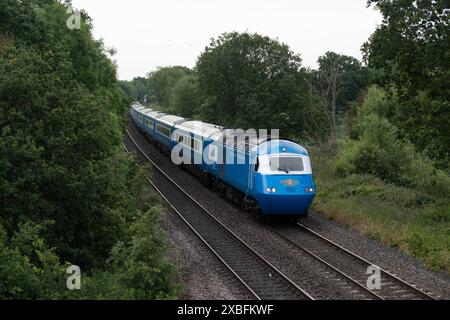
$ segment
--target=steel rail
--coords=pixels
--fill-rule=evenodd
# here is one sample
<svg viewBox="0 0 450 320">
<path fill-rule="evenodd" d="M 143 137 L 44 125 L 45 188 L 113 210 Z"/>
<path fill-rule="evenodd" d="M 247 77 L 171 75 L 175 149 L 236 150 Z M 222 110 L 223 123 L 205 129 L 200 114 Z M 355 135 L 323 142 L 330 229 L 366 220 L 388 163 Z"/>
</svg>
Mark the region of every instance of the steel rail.
<svg viewBox="0 0 450 320">
<path fill-rule="evenodd" d="M 325 242 L 333 248 L 342 253 L 350 257 L 367 266 L 374 266 L 379 269 L 381 274 L 385 275 L 387 280 L 391 280 L 394 284 L 396 283 L 410 291 L 411 293 L 428 300 L 436 300 L 433 296 L 421 290 L 415 286 L 403 280 L 373 263 L 358 255 L 345 248 L 337 243 L 329 239 L 299 222 L 295 225 L 302 230 Z M 376 293 L 361 284 L 363 287 L 384 299 L 387 299 L 380 293 Z M 330 263 L 319 257 L 319 255 L 312 253 L 331 266 L 335 269 L 338 270 L 338 269 Z M 302 247 L 297 243 L 293 243 L 297 246 Z M 353 279 L 353 281 L 358 282 L 358 281 Z M 310 250 L 303 248 L 308 251 Z M 341 273 L 345 272 L 339 271 Z"/>
</svg>

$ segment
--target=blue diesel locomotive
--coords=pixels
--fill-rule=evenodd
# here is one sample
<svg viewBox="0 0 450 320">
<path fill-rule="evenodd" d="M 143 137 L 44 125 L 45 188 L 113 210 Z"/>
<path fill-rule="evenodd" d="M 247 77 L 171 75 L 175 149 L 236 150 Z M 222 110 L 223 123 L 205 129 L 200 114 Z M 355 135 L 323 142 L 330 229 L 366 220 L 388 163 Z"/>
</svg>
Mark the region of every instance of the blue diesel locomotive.
<svg viewBox="0 0 450 320">
<path fill-rule="evenodd" d="M 133 103 L 129 110 L 132 121 L 153 143 L 172 154 L 172 161 L 177 164 L 182 164 L 199 175 L 207 183 L 224 192 L 229 199 L 248 210 L 274 215 L 307 216 L 309 208 L 316 194 L 316 189 L 312 173 L 310 159 L 308 153 L 304 148 L 293 142 L 285 139 L 263 138 L 255 134 L 227 129 L 211 124 L 167 114 L 143 106 L 137 103 Z"/>
</svg>

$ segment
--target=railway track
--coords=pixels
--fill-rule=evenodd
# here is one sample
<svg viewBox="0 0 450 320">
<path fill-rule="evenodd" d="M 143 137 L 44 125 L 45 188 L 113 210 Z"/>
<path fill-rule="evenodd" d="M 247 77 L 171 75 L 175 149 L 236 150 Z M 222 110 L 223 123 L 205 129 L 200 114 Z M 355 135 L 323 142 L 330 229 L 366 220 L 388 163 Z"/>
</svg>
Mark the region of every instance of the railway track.
<svg viewBox="0 0 450 320">
<path fill-rule="evenodd" d="M 432 295 L 417 288 L 385 270 L 377 267 L 380 273 L 381 283 L 381 289 L 369 289 L 366 282 L 370 274 L 367 273 L 367 268 L 374 265 L 355 254 L 299 223 L 294 229 L 291 224 L 287 229 L 279 228 L 272 229 L 275 233 L 296 248 L 309 255 L 313 262 L 317 262 L 320 269 L 319 273 L 323 273 L 325 278 L 338 283 L 338 287 L 356 299 L 422 299 L 435 299 Z M 136 143 L 127 130 L 128 137 L 148 162 L 152 163 L 159 173 L 163 174 L 168 179 L 192 202 L 212 219 L 217 221 L 226 230 L 237 238 L 242 243 L 246 244 L 219 221 L 178 185 L 159 168 Z M 228 265 L 223 258 L 225 255 L 215 251 L 213 247 L 204 239 L 189 221 L 182 216 L 181 212 L 177 212 L 177 207 L 171 204 L 172 208 L 176 211 L 189 226 L 226 266 L 247 288 L 258 299 L 266 299 L 264 294 L 260 296 L 250 288 L 252 284 L 248 284 L 236 271 L 232 265 Z M 159 188 L 151 181 L 157 191 L 170 203 L 172 201 L 164 196 L 164 191 Z M 282 277 L 290 283 L 295 284 L 281 273 Z M 276 299 L 269 295 L 267 299 Z M 176 189 L 167 193 L 176 192 Z M 269 262 L 271 268 L 275 269 Z M 269 272 L 271 277 L 273 272 Z"/>
<path fill-rule="evenodd" d="M 260 255 L 240 238 L 217 219 L 206 209 L 186 192 L 157 165 L 152 161 L 127 130 L 126 140 L 136 148 L 142 160 L 150 163 L 154 168 L 152 178 L 148 180 L 154 188 L 197 236 L 247 289 L 258 300 L 276 299 L 291 300 L 312 300 L 313 298 L 268 261 Z"/>
<path fill-rule="evenodd" d="M 274 231 L 291 244 L 309 255 L 319 261 L 333 272 L 346 281 L 351 283 L 354 291 L 364 296 L 364 292 L 373 299 L 390 300 L 436 300 L 431 294 L 423 291 L 381 268 L 339 245 L 300 223 L 296 223 L 296 227 L 282 228 L 278 228 Z M 380 277 L 380 287 L 371 289 L 367 285 L 367 280 L 374 270 L 378 270 Z M 373 267 L 369 274 L 368 267 Z"/>
</svg>

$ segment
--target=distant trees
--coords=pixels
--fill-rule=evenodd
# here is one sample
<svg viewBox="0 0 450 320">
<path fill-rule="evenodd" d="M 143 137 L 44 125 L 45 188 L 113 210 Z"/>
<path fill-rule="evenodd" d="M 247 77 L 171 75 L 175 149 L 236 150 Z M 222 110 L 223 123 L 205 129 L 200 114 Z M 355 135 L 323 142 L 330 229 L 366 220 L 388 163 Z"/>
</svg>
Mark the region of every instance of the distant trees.
<svg viewBox="0 0 450 320">
<path fill-rule="evenodd" d="M 231 127 L 278 128 L 286 135 L 292 134 L 303 137 L 316 133 L 324 127 L 318 124 L 327 117 L 315 107 L 321 102 L 314 93 L 308 80 L 307 70 L 301 66 L 301 58 L 290 50 L 288 46 L 277 41 L 257 34 L 241 33 L 226 33 L 211 41 L 199 58 L 196 67 L 198 75 L 200 92 L 205 97 L 205 101 L 201 108 L 202 114 L 207 120 Z"/>
<path fill-rule="evenodd" d="M 320 94 L 326 102 L 327 112 L 329 116 L 331 127 L 331 137 L 334 144 L 336 143 L 337 133 L 337 121 L 338 113 L 344 111 L 348 104 L 356 99 L 363 89 L 367 88 L 368 82 L 368 70 L 356 58 L 331 52 L 327 52 L 318 59 L 319 69 L 313 71 L 315 78 L 315 86 Z"/>
<path fill-rule="evenodd" d="M 135 101 L 139 101 L 143 102 L 146 95 L 148 101 L 156 101 L 155 90 L 151 86 L 148 79 L 144 77 L 136 77 L 130 81 L 119 81 L 119 86 L 123 93 L 131 99 Z"/>
<path fill-rule="evenodd" d="M 156 101 L 160 104 L 164 106 L 169 106 L 172 91 L 178 80 L 184 77 L 192 74 L 192 70 L 186 67 L 180 66 L 174 66 L 172 67 L 168 67 L 158 68 L 157 70 L 153 71 L 148 74 L 148 79 L 150 87 L 154 90 L 155 94 Z"/>
<path fill-rule="evenodd" d="M 194 74 L 190 75 L 186 75 L 178 79 L 172 88 L 171 93 L 169 100 L 169 106 L 171 110 L 183 117 L 191 118 L 195 116 L 200 116 L 198 113 L 198 109 L 201 105 L 203 103 L 203 99 L 199 89 L 198 79 L 197 75 Z"/>
<path fill-rule="evenodd" d="M 401 133 L 413 142 L 419 149 L 424 150 L 443 168 L 449 168 L 450 160 L 450 25 L 450 13 L 448 1 L 403 1 L 369 0 L 368 4 L 377 6 L 383 16 L 383 22 L 363 46 L 364 55 L 369 67 L 376 70 L 375 82 L 385 88 L 389 93 L 397 96 L 399 103 L 398 108 L 390 115 L 389 120 L 399 128 Z"/>
</svg>

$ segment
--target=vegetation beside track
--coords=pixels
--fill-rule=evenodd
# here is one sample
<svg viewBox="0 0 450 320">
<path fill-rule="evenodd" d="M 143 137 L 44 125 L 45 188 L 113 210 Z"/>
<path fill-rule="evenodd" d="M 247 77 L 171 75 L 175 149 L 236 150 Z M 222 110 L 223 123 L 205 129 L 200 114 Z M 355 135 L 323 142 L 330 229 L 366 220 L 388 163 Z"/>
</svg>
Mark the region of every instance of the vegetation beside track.
<svg viewBox="0 0 450 320">
<path fill-rule="evenodd" d="M 0 2 L 0 199 L 0 299 L 136 299 L 175 298 L 178 292 L 174 267 L 166 259 L 166 242 L 159 226 L 159 208 L 145 199 L 146 172 L 122 148 L 123 129 L 127 123 L 126 115 L 129 99 L 122 95 L 117 85 L 116 68 L 110 58 L 112 51 L 105 48 L 102 42 L 93 39 L 91 20 L 85 11 L 81 15 L 80 29 L 71 30 L 66 27 L 69 0 L 64 4 L 56 0 L 7 0 Z M 69 265 L 79 266 L 81 273 L 81 290 L 69 290 L 65 283 L 70 275 L 65 272 Z"/>
</svg>

